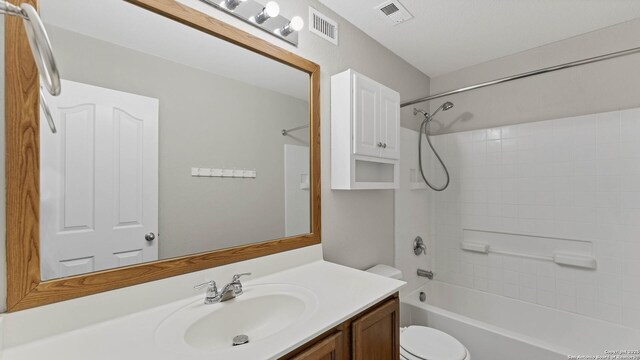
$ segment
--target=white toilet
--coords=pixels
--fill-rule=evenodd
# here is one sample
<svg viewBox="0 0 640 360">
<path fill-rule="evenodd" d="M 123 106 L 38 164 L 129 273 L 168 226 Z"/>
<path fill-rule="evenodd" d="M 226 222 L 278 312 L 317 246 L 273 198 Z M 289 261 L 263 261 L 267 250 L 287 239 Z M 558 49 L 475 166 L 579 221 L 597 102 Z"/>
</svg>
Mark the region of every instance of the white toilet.
<svg viewBox="0 0 640 360">
<path fill-rule="evenodd" d="M 439 330 L 423 326 L 410 326 L 401 330 L 400 340 L 401 352 L 401 359 L 406 360 L 471 360 L 470 354 L 464 345 L 452 336 Z M 367 270 L 371 273 L 396 279 L 401 279 L 403 275 L 401 271 L 392 267 L 384 265 L 377 265 Z"/>
</svg>

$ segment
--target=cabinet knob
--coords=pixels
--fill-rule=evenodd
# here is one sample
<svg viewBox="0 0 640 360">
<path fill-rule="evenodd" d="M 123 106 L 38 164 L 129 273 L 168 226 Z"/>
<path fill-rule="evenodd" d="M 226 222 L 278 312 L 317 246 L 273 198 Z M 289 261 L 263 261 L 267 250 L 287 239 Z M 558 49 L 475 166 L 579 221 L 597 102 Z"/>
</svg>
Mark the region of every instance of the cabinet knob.
<svg viewBox="0 0 640 360">
<path fill-rule="evenodd" d="M 385 148 L 387 147 L 387 145 L 385 142 L 382 147 Z"/>
<path fill-rule="evenodd" d="M 380 141 L 377 145 L 377 147 L 383 147 L 383 143 L 381 142 Z"/>
</svg>

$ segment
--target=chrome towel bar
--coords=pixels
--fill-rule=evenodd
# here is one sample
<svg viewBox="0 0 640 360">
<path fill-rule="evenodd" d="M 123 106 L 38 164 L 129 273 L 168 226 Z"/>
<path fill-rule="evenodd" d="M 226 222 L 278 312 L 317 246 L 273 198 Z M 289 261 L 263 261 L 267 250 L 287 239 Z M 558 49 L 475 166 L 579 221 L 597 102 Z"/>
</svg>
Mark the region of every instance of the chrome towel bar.
<svg viewBox="0 0 640 360">
<path fill-rule="evenodd" d="M 23 4 L 17 6 L 6 1 L 0 1 L 0 14 L 15 16 L 23 18 L 25 30 L 36 65 L 39 72 L 42 84 L 52 96 L 58 96 L 61 91 L 61 86 L 60 75 L 56 64 L 51 45 L 46 30 L 36 9 L 29 4 Z M 40 103 L 52 133 L 56 133 L 56 128 L 52 116 L 42 92 L 42 87 L 40 90 Z"/>
</svg>

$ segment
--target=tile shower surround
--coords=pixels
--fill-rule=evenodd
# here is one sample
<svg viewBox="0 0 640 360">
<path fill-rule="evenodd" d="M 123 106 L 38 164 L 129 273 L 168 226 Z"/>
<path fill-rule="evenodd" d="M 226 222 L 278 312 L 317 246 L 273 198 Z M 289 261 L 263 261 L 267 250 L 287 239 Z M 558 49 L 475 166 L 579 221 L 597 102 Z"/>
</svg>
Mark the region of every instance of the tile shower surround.
<svg viewBox="0 0 640 360">
<path fill-rule="evenodd" d="M 439 280 L 633 327 L 640 328 L 640 109 L 618 111 L 436 136 L 432 138 L 450 170 L 452 179 L 450 188 L 440 194 L 429 190 L 430 236 L 436 247 L 435 270 Z M 590 241 L 598 264 L 597 271 L 560 266 L 552 262 L 505 255 L 468 253 L 459 249 L 464 229 L 480 230 Z M 432 155 L 426 155 L 427 169 L 437 185 L 444 181 L 442 170 Z"/>
</svg>

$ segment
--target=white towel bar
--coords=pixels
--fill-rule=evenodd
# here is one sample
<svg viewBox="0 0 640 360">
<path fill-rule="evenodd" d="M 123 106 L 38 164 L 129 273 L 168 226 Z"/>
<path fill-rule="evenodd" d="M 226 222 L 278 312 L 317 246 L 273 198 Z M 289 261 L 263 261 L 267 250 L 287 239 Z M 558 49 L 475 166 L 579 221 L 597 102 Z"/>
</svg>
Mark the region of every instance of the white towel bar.
<svg viewBox="0 0 640 360">
<path fill-rule="evenodd" d="M 548 256 L 522 253 L 511 251 L 503 250 L 491 247 L 489 244 L 477 242 L 463 241 L 461 245 L 462 250 L 467 251 L 486 254 L 491 253 L 520 257 L 539 260 L 550 261 L 554 262 L 559 265 L 570 266 L 589 269 L 597 269 L 597 262 L 595 258 L 591 256 L 580 255 L 576 254 L 571 254 L 556 252 Z"/>
</svg>

